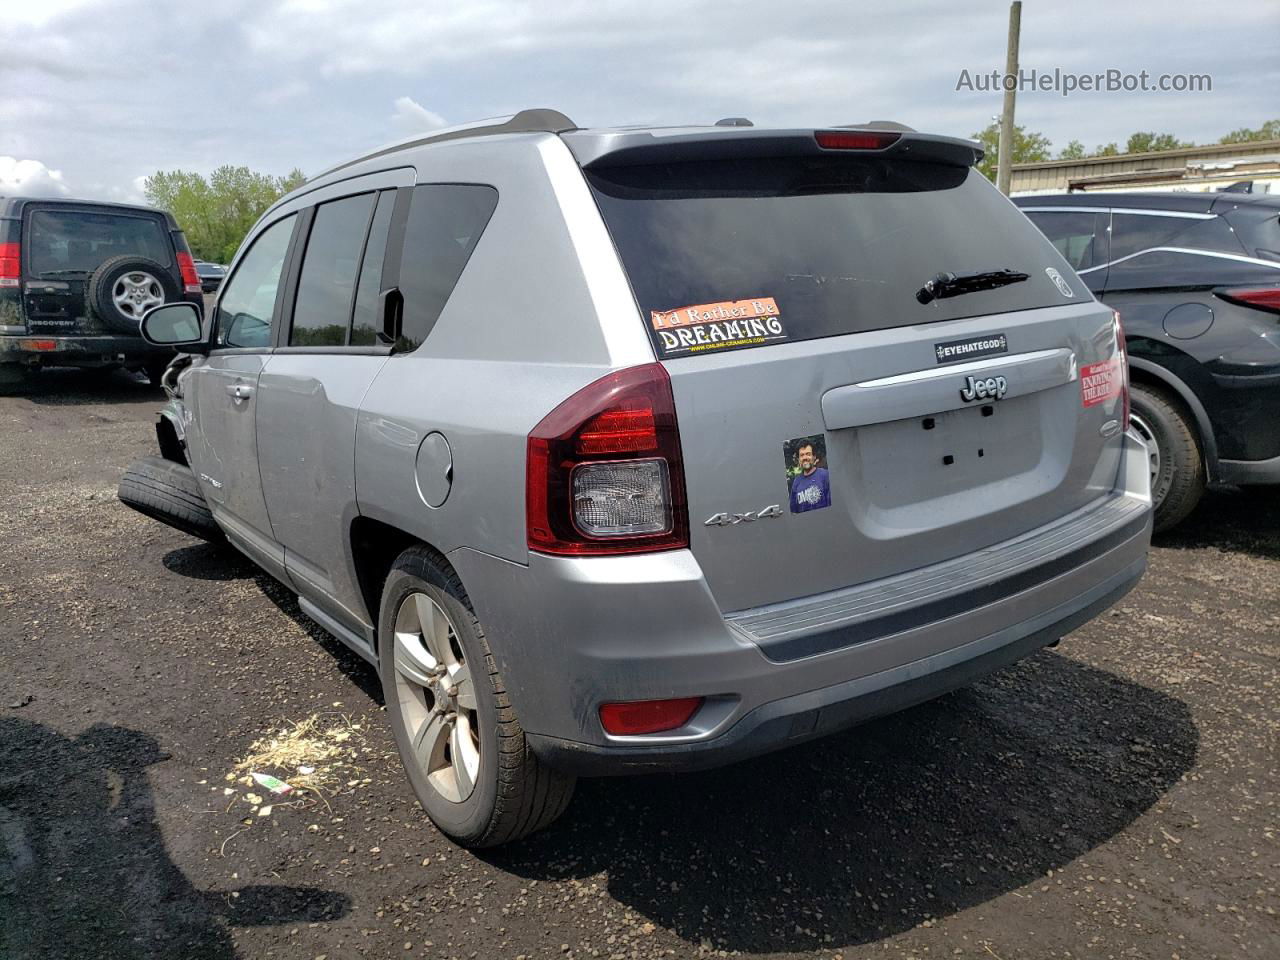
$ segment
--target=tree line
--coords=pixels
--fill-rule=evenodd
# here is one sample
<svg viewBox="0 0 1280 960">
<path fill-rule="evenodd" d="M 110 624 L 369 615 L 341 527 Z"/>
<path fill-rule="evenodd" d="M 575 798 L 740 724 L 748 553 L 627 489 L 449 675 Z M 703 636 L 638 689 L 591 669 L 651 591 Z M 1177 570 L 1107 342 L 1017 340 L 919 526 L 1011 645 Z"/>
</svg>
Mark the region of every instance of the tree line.
<svg viewBox="0 0 1280 960">
<path fill-rule="evenodd" d="M 1072 140 L 1053 158 L 1050 139 L 1040 133 L 1015 125 L 1012 152 L 1014 164 L 1044 162 L 1054 159 L 1073 160 L 1133 153 L 1155 152 L 1197 146 L 1194 142 L 1180 140 L 1174 134 L 1139 131 L 1129 136 L 1122 149 L 1117 142 L 1102 143 L 1089 151 L 1080 140 Z M 1243 143 L 1280 139 L 1280 118 L 1265 122 L 1259 128 L 1240 128 L 1222 136 L 1217 142 L 1222 144 Z M 984 146 L 985 156 L 978 169 L 991 180 L 995 182 L 999 133 L 999 121 L 993 121 L 987 128 L 971 136 Z"/>
<path fill-rule="evenodd" d="M 157 172 L 145 180 L 144 193 L 148 203 L 171 212 L 184 232 L 196 259 L 226 264 L 234 255 L 245 235 L 265 210 L 280 197 L 304 183 L 306 178 L 301 170 L 295 169 L 285 176 L 274 176 L 255 172 L 244 166 L 223 165 L 214 170 L 207 179 L 200 174 L 179 170 Z"/>
</svg>

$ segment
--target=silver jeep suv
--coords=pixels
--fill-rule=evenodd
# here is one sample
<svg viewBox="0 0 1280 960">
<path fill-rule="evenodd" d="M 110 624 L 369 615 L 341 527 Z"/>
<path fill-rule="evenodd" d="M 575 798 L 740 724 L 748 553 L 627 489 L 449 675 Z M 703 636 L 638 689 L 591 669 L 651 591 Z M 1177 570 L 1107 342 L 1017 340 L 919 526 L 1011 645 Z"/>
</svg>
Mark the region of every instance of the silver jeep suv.
<svg viewBox="0 0 1280 960">
<path fill-rule="evenodd" d="M 330 170 L 272 206 L 247 237 L 205 321 L 189 304 L 164 305 L 146 316 L 145 336 L 193 355 L 165 377 L 172 397 L 158 424 L 161 455 L 135 463 L 120 485 L 124 501 L 183 530 L 226 540 L 299 594 L 301 609 L 376 666 L 407 777 L 430 818 L 459 843 L 484 847 L 520 838 L 550 823 L 566 808 L 576 776 L 710 767 L 807 740 L 940 694 L 1054 642 L 1129 591 L 1144 570 L 1150 527 L 1149 466 L 1143 444 L 1127 431 L 1127 374 L 1120 325 L 1027 219 L 974 170 L 976 144 L 884 124 L 824 129 L 760 129 L 741 121 L 704 127 L 581 129 L 555 111 L 537 110 L 396 144 Z"/>
</svg>

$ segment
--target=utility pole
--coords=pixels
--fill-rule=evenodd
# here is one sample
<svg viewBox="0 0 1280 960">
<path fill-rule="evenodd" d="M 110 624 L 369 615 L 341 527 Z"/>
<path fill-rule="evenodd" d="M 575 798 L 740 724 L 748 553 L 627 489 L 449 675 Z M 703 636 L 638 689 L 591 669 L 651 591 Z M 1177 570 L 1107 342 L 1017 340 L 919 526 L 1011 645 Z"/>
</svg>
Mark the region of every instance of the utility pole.
<svg viewBox="0 0 1280 960">
<path fill-rule="evenodd" d="M 1015 100 L 1018 71 L 1018 57 L 1020 30 L 1021 0 L 1013 0 L 1010 7 L 1004 93 L 999 135 L 997 162 L 997 186 L 1001 193 L 1009 195 L 1010 189 L 1014 131 Z"/>
</svg>

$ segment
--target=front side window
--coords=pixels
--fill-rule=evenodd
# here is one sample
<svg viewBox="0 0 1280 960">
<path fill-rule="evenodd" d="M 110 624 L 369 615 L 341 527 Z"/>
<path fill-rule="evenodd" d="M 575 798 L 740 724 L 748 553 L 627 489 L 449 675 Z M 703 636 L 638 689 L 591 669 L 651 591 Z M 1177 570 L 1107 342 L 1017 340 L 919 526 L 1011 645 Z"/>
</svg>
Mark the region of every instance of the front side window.
<svg viewBox="0 0 1280 960">
<path fill-rule="evenodd" d="M 24 244 L 31 273 L 44 276 L 93 272 L 105 259 L 125 255 L 144 257 L 165 266 L 173 263 L 167 232 L 156 217 L 82 211 L 34 210 L 30 216 L 28 234 Z"/>
<path fill-rule="evenodd" d="M 1100 249 L 1101 244 L 1097 235 L 1098 215 L 1094 212 L 1031 211 L 1026 214 L 1076 271 L 1084 270 L 1101 264 L 1103 259 Z"/>
<path fill-rule="evenodd" d="M 366 234 L 376 195 L 368 193 L 320 204 L 316 209 L 302 265 L 289 340 L 289 346 L 341 346 L 346 344 L 354 291 Z"/>
<path fill-rule="evenodd" d="M 270 226 L 256 238 L 225 285 L 217 307 L 215 345 L 224 348 L 265 348 L 271 345 L 272 319 L 280 289 L 283 270 L 296 217 L 291 214 Z"/>
<path fill-rule="evenodd" d="M 498 190 L 486 185 L 435 184 L 415 186 L 404 237 L 399 284 L 404 303 L 402 333 L 397 350 L 413 350 L 422 343 L 440 315 L 497 204 Z"/>
</svg>

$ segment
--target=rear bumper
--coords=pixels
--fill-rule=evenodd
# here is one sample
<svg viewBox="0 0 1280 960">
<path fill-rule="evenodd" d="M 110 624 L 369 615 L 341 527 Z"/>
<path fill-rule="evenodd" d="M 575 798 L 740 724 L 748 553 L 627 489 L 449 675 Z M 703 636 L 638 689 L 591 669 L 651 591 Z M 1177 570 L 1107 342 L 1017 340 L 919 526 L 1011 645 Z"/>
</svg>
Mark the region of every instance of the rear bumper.
<svg viewBox="0 0 1280 960">
<path fill-rule="evenodd" d="M 30 365 L 71 366 L 91 367 L 138 363 L 176 355 L 172 348 L 151 345 L 140 337 L 107 335 L 99 336 L 69 336 L 38 334 L 0 336 L 0 363 L 18 363 Z"/>
<path fill-rule="evenodd" d="M 926 659 L 874 674 L 767 703 L 748 713 L 729 730 L 713 740 L 645 747 L 602 746 L 535 734 L 527 735 L 533 750 L 550 765 L 588 777 L 657 771 L 693 771 L 727 764 L 837 732 L 868 720 L 916 705 L 963 686 L 1031 654 L 1087 622 L 1123 597 L 1139 581 L 1147 563 L 1144 555 L 1081 596 L 1031 620 Z"/>
<path fill-rule="evenodd" d="M 1070 518 L 963 559 L 982 566 L 970 582 L 957 582 L 945 563 L 923 570 L 913 585 L 899 578 L 807 600 L 804 620 L 834 609 L 828 627 L 797 638 L 820 636 L 822 643 L 770 649 L 770 632 L 779 623 L 771 609 L 726 617 L 721 613 L 692 554 L 688 550 L 630 557 L 562 558 L 531 554 L 527 567 L 463 548 L 449 554 L 479 615 L 533 750 L 555 767 L 592 775 L 713 767 L 833 732 L 862 720 L 926 700 L 1018 659 L 1074 630 L 1128 591 L 1144 571 L 1151 525 L 1146 452 L 1133 436 L 1124 438 L 1120 489 Z M 601 702 L 703 696 L 705 705 L 679 730 L 639 738 L 607 735 L 597 719 Z M 1007 570 L 996 563 L 1038 541 L 1049 545 L 1038 557 Z M 1028 580 L 1024 572 L 1033 561 L 1045 575 Z M 887 615 L 882 600 L 892 592 L 897 606 Z M 1067 526 L 1088 536 L 1063 536 Z M 938 584 L 934 594 L 913 587 Z"/>
</svg>

